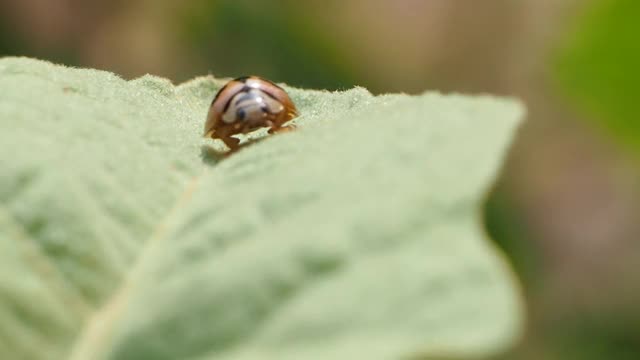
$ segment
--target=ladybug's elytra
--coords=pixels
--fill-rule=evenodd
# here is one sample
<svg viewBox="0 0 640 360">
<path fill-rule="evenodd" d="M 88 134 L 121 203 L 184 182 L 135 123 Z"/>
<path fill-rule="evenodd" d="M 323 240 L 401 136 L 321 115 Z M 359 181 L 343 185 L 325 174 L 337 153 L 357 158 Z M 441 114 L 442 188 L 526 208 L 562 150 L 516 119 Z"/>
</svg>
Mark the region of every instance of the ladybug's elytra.
<svg viewBox="0 0 640 360">
<path fill-rule="evenodd" d="M 232 151 L 237 150 L 240 140 L 231 135 L 248 133 L 262 127 L 269 127 L 269 134 L 291 127 L 284 127 L 284 124 L 297 116 L 298 112 L 295 106 L 285 90 L 272 82 L 256 76 L 235 78 L 221 88 L 213 99 L 204 128 L 204 136 L 222 140 Z"/>
</svg>

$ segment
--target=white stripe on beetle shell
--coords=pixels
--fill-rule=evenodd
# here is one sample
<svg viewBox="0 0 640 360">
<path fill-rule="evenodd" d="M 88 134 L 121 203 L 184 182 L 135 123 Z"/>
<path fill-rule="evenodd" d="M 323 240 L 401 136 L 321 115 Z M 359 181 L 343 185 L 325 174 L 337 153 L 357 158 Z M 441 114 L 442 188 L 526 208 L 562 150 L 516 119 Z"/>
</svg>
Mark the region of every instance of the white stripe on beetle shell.
<svg viewBox="0 0 640 360">
<path fill-rule="evenodd" d="M 230 124 L 238 120 L 237 112 L 240 110 L 244 111 L 245 115 L 243 121 L 256 122 L 264 118 L 265 114 L 264 108 L 266 108 L 268 113 L 273 114 L 279 113 L 284 110 L 284 105 L 259 89 L 253 88 L 251 90 L 240 92 L 234 96 L 230 101 L 230 105 L 222 117 L 223 122 Z"/>
</svg>

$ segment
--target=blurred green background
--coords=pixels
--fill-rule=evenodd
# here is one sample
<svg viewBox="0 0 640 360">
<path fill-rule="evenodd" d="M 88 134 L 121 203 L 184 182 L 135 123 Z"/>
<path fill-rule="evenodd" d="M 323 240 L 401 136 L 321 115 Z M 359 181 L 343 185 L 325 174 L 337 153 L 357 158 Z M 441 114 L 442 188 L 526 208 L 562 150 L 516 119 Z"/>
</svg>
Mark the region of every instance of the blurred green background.
<svg viewBox="0 0 640 360">
<path fill-rule="evenodd" d="M 178 82 L 207 73 L 222 77 L 255 74 L 300 87 L 343 89 L 360 84 L 375 93 L 395 92 L 418 93 L 427 90 L 508 95 L 522 98 L 529 108 L 528 122 L 520 131 L 502 175 L 487 202 L 485 216 L 488 231 L 509 257 L 524 286 L 529 316 L 526 338 L 502 359 L 640 359 L 640 252 L 639 189 L 640 121 L 633 105 L 640 96 L 640 2 L 633 0 L 486 0 L 475 2 L 460 0 L 226 1 L 190 0 L 0 0 L 0 56 L 17 55 L 36 57 L 70 65 L 106 69 L 129 79 L 149 73 L 164 76 Z"/>
</svg>

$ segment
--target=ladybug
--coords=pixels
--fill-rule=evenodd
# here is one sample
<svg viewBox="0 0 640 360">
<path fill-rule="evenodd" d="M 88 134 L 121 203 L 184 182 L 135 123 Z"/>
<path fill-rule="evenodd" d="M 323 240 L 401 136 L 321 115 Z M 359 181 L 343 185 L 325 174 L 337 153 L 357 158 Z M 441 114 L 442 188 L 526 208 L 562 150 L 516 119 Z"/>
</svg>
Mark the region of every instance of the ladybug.
<svg viewBox="0 0 640 360">
<path fill-rule="evenodd" d="M 238 148 L 240 140 L 231 136 L 237 134 L 245 134 L 264 127 L 270 127 L 268 132 L 272 134 L 280 131 L 292 129 L 292 126 L 282 126 L 287 122 L 299 115 L 298 111 L 290 98 L 283 88 L 268 80 L 255 76 L 248 76 L 234 79 L 229 82 L 218 91 L 211 104 L 204 128 L 204 136 L 222 140 L 232 152 Z"/>
</svg>

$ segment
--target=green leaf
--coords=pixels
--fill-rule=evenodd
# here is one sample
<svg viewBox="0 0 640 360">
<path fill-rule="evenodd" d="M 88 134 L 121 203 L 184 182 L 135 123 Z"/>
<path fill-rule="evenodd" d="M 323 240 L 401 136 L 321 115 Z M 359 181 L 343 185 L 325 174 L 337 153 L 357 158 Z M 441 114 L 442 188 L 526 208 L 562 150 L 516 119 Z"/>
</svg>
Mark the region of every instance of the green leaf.
<svg viewBox="0 0 640 360">
<path fill-rule="evenodd" d="M 500 98 L 434 94 L 373 96 L 362 88 L 338 93 L 287 88 L 302 113 L 297 131 L 273 136 L 260 132 L 239 152 L 223 158 L 221 143 L 200 136 L 210 100 L 223 81 L 202 77 L 179 86 L 150 75 L 128 82 L 106 72 L 62 67 L 30 59 L 0 59 L 0 359 L 383 359 L 424 356 L 482 356 L 500 351 L 517 340 L 522 322 L 519 290 L 505 261 L 484 237 L 479 221 L 479 206 L 492 183 L 523 110 L 517 102 Z"/>
<path fill-rule="evenodd" d="M 626 147 L 640 155 L 640 124 L 637 113 L 638 84 L 640 83 L 640 42 L 637 38 L 640 34 L 640 2 L 633 0 L 599 0 L 590 2 L 590 8 L 578 20 L 574 30 L 566 40 L 565 47 L 558 53 L 554 68 L 556 77 L 563 91 L 581 112 L 586 112 L 588 118 L 611 134 Z"/>
</svg>

